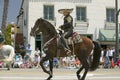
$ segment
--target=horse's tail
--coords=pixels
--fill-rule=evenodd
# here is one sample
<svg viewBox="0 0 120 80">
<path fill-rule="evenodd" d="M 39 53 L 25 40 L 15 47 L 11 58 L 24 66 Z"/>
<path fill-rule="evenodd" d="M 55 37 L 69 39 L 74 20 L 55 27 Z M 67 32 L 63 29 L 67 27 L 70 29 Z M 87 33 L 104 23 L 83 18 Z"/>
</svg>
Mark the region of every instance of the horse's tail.
<svg viewBox="0 0 120 80">
<path fill-rule="evenodd" d="M 93 58 L 92 63 L 90 69 L 90 71 L 93 71 L 97 69 L 99 65 L 100 58 L 101 52 L 101 47 L 99 43 L 94 41 L 93 40 L 94 45 Z"/>
</svg>

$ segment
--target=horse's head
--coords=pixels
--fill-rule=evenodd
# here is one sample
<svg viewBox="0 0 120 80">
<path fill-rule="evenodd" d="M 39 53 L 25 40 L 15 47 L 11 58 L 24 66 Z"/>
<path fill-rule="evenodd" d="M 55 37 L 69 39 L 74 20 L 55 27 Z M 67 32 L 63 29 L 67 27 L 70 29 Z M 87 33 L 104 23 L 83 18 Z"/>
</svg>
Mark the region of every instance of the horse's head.
<svg viewBox="0 0 120 80">
<path fill-rule="evenodd" d="M 40 31 L 41 33 L 42 28 L 39 28 L 44 25 L 40 23 L 42 23 L 42 19 L 40 19 L 42 18 L 38 19 L 35 23 L 34 27 L 32 28 L 31 29 L 30 35 L 33 36 L 37 35 Z"/>
<path fill-rule="evenodd" d="M 55 28 L 51 23 L 44 19 L 40 18 L 38 19 L 37 20 L 35 23 L 34 27 L 32 28 L 31 29 L 30 35 L 33 36 L 35 36 L 41 33 L 42 31 L 42 35 L 44 39 L 44 41 L 47 41 L 53 37 L 57 35 L 57 32 Z"/>
</svg>

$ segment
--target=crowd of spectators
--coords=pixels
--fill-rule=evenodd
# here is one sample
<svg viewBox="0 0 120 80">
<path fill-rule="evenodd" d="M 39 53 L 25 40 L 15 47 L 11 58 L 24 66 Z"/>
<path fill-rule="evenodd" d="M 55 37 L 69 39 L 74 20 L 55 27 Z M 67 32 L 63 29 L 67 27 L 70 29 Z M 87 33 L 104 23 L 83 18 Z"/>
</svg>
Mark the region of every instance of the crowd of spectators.
<svg viewBox="0 0 120 80">
<path fill-rule="evenodd" d="M 39 48 L 36 48 L 35 52 L 32 53 L 31 45 L 29 43 L 25 49 L 26 52 L 24 56 L 19 53 L 16 53 L 15 58 L 14 56 L 14 61 L 12 67 L 15 68 L 39 68 L 40 66 L 40 64 L 39 64 L 42 57 L 45 57 L 46 55 L 44 52 L 39 50 Z M 102 67 L 103 68 L 114 68 L 116 66 L 120 67 L 120 52 L 118 55 L 117 61 L 115 58 L 115 51 L 113 47 L 108 47 L 107 49 L 103 49 L 102 47 L 101 51 L 100 64 Z M 74 56 L 70 56 L 68 57 L 55 57 L 53 60 L 53 64 L 55 68 L 79 68 L 81 66 L 80 59 L 79 61 L 78 57 Z M 44 64 L 45 67 L 49 67 L 49 61 L 45 61 Z M 0 62 L 0 67 L 2 66 L 2 62 Z M 30 56 L 33 55 L 33 57 Z"/>
<path fill-rule="evenodd" d="M 101 64 L 103 68 L 113 68 L 117 66 L 120 67 L 120 53 L 116 54 L 118 55 L 116 56 L 114 47 L 109 47 L 105 49 L 101 49 L 101 53 L 100 62 L 100 66 Z"/>
</svg>

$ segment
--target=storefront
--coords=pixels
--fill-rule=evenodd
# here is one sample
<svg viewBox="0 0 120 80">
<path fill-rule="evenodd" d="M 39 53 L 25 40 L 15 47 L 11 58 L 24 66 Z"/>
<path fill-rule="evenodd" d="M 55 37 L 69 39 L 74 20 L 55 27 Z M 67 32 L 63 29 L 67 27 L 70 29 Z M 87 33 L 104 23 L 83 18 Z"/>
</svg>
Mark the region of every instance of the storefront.
<svg viewBox="0 0 120 80">
<path fill-rule="evenodd" d="M 102 47 L 105 48 L 109 46 L 115 46 L 116 42 L 115 43 L 116 39 L 116 35 L 115 30 L 110 30 L 100 29 L 99 34 L 99 39 L 98 39 Z M 120 35 L 119 38 L 120 40 Z"/>
</svg>

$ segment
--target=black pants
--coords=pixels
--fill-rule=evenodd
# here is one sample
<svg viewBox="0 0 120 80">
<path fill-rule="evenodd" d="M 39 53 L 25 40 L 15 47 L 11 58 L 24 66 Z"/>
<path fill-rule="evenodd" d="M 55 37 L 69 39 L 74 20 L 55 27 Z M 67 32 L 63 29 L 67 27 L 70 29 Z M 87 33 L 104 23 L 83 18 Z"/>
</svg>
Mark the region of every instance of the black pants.
<svg viewBox="0 0 120 80">
<path fill-rule="evenodd" d="M 62 35 L 61 39 L 63 44 L 62 44 L 64 48 L 70 49 L 69 48 L 69 47 L 66 42 L 65 39 L 68 39 L 71 35 L 72 37 L 73 31 L 73 29 L 71 29 L 69 30 Z"/>
<path fill-rule="evenodd" d="M 72 37 L 73 31 L 73 29 L 70 29 L 63 34 L 63 35 L 65 39 L 68 39 L 71 35 Z"/>
</svg>

